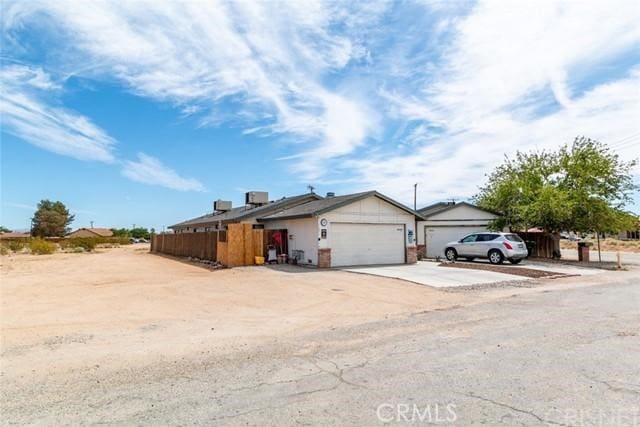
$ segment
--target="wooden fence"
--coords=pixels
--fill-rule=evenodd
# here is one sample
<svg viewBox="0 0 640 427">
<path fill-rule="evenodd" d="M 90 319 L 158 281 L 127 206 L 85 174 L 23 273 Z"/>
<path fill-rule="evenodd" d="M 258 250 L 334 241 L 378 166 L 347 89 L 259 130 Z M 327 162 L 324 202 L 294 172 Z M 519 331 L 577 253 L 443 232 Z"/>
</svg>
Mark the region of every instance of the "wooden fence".
<svg viewBox="0 0 640 427">
<path fill-rule="evenodd" d="M 555 238 L 551 233 L 541 232 L 518 232 L 517 234 L 526 242 L 534 242 L 533 246 L 527 245 L 530 250 L 529 257 L 549 258 L 554 258 L 554 251 L 560 252 L 559 241 L 559 237 Z"/>
<path fill-rule="evenodd" d="M 252 224 L 228 224 L 226 232 L 221 231 L 220 233 L 226 233 L 218 240 L 217 249 L 217 261 L 229 267 L 254 265 L 256 256 L 264 256 L 263 246 L 264 234 L 264 230 L 260 229 L 253 229 Z"/>
<path fill-rule="evenodd" d="M 151 238 L 151 252 L 160 253 L 181 257 L 195 257 L 213 261 L 217 261 L 217 254 L 218 234 L 217 230 L 212 232 L 185 233 L 173 234 L 154 234 Z"/>
<path fill-rule="evenodd" d="M 265 238 L 264 229 L 253 229 L 252 224 L 228 224 L 227 230 L 203 232 L 153 235 L 151 241 L 151 252 L 166 254 L 179 257 L 194 257 L 219 262 L 229 267 L 255 265 L 255 256 L 264 256 Z"/>
</svg>

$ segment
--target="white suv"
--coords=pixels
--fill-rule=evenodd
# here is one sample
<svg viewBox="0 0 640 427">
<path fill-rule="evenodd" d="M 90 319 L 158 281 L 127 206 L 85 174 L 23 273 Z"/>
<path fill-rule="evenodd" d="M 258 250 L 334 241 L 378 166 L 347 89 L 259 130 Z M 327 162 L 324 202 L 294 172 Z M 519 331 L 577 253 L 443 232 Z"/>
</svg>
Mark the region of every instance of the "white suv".
<svg viewBox="0 0 640 427">
<path fill-rule="evenodd" d="M 459 257 L 465 258 L 466 260 L 471 261 L 475 258 L 486 258 L 493 264 L 501 264 L 505 259 L 509 260 L 512 264 L 517 264 L 528 256 L 528 251 L 524 242 L 518 235 L 512 233 L 488 232 L 469 234 L 458 241 L 448 243 L 444 249 L 445 256 L 450 261 L 454 261 Z"/>
</svg>

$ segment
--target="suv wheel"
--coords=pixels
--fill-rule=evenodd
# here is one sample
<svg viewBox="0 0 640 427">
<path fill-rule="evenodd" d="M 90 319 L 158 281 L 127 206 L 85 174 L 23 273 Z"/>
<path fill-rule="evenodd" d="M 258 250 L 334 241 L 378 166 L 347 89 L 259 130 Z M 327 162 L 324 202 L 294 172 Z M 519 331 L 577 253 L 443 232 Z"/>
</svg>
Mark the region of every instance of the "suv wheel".
<svg viewBox="0 0 640 427">
<path fill-rule="evenodd" d="M 446 255 L 447 260 L 452 261 L 456 261 L 457 257 L 457 253 L 455 249 L 451 248 L 447 248 L 445 252 L 445 257 Z"/>
<path fill-rule="evenodd" d="M 488 257 L 489 260 L 491 264 L 502 264 L 504 259 L 504 257 L 500 251 L 494 249 L 489 252 Z"/>
</svg>

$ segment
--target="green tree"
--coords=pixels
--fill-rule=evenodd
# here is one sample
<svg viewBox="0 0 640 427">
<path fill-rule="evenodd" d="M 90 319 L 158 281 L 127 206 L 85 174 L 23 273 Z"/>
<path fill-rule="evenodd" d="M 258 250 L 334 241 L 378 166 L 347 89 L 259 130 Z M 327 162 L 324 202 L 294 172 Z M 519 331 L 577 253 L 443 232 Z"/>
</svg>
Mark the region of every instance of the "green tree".
<svg viewBox="0 0 640 427">
<path fill-rule="evenodd" d="M 149 239 L 150 237 L 150 233 L 147 228 L 139 227 L 137 227 L 130 230 L 130 236 L 134 238 L 140 238 Z"/>
<path fill-rule="evenodd" d="M 121 229 L 111 229 L 111 230 L 113 233 L 114 237 L 130 237 L 130 232 L 128 229 L 124 228 L 119 228 Z"/>
<path fill-rule="evenodd" d="M 631 216 L 624 211 L 625 204 L 631 200 L 631 193 L 635 189 L 630 171 L 637 161 L 623 162 L 603 144 L 583 137 L 578 137 L 572 144 L 563 146 L 556 152 L 517 153 L 515 159 L 508 158 L 489 175 L 487 183 L 473 199 L 481 207 L 498 212 L 503 215 L 491 225 L 497 229 L 508 227 L 514 230 L 522 230 L 531 227 L 540 227 L 548 231 L 574 231 L 581 232 L 622 230 L 632 225 Z"/>
<path fill-rule="evenodd" d="M 31 235 L 38 237 L 56 237 L 63 236 L 70 231 L 69 225 L 73 222 L 74 217 L 62 202 L 57 201 L 53 202 L 49 200 L 43 200 L 39 203 L 33 218 Z"/>
<path fill-rule="evenodd" d="M 13 231 L 3 226 L 0 226 L 0 233 L 7 233 Z"/>
</svg>

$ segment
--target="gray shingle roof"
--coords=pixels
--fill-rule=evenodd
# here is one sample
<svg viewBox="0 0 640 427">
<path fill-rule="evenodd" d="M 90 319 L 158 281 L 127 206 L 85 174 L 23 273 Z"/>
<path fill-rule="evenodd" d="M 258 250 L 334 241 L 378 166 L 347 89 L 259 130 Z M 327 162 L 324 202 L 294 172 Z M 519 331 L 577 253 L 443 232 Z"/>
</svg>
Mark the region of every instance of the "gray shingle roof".
<svg viewBox="0 0 640 427">
<path fill-rule="evenodd" d="M 428 216 L 443 210 L 445 210 L 456 205 L 452 202 L 438 202 L 433 204 L 417 210 L 419 213 L 424 216 Z"/>
<path fill-rule="evenodd" d="M 496 215 L 500 215 L 485 209 L 481 208 L 473 204 L 469 203 L 463 201 L 458 203 L 446 202 L 440 202 L 430 205 L 418 210 L 418 212 L 422 217 L 427 218 L 433 215 L 461 206 L 467 206 Z"/>
<path fill-rule="evenodd" d="M 248 206 L 237 207 L 225 212 L 208 214 L 169 226 L 169 228 L 178 228 L 194 226 L 204 226 L 217 224 L 218 222 L 225 223 L 239 221 L 254 217 L 265 216 L 282 209 L 315 200 L 322 199 L 322 197 L 314 193 L 308 193 L 302 195 L 287 197 L 269 203 L 261 206 L 252 207 Z"/>
<path fill-rule="evenodd" d="M 258 218 L 260 222 L 272 220 L 301 218 L 317 216 L 321 214 L 372 196 L 375 196 L 387 202 L 416 216 L 421 219 L 420 215 L 406 206 L 375 191 L 369 191 L 358 193 L 340 196 L 329 197 L 319 200 L 298 205 L 294 207 L 282 209 L 278 212 L 273 213 L 269 215 Z"/>
</svg>

